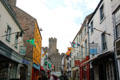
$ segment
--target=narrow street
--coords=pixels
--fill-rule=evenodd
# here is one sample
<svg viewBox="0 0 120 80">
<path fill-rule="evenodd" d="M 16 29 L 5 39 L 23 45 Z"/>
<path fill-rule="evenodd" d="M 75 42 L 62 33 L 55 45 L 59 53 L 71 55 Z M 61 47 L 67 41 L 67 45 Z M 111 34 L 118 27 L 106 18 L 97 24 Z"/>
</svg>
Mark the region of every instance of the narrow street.
<svg viewBox="0 0 120 80">
<path fill-rule="evenodd" d="M 0 80 L 120 80 L 120 0 L 63 0 L 0 0 Z"/>
</svg>

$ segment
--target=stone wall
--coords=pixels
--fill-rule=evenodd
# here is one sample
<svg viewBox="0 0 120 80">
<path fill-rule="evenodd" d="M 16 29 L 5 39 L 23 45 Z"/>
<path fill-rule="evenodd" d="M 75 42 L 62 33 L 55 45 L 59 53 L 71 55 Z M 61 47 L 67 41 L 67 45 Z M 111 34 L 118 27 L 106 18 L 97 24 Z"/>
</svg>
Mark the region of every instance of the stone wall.
<svg viewBox="0 0 120 80">
<path fill-rule="evenodd" d="M 53 64 L 55 67 L 55 72 L 59 72 L 61 67 L 61 60 L 62 58 L 59 52 L 58 53 L 57 44 L 57 39 L 55 38 L 49 38 L 49 47 L 48 56 L 51 60 Z"/>
</svg>

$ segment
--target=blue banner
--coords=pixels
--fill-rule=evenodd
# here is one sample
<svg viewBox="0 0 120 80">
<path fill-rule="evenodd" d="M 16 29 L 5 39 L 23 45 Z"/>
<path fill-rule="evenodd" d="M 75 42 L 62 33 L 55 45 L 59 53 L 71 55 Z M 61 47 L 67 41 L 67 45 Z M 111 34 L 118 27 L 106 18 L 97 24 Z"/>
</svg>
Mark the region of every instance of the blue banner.
<svg viewBox="0 0 120 80">
<path fill-rule="evenodd" d="M 22 63 L 25 64 L 29 65 L 30 63 L 28 60 L 24 59 L 23 58 Z"/>
</svg>

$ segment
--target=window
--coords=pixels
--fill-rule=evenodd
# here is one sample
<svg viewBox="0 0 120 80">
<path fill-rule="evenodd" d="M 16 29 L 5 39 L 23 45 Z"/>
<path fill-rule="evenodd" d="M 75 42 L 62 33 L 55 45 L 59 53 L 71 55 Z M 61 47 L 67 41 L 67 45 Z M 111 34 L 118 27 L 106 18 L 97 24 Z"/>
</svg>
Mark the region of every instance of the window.
<svg viewBox="0 0 120 80">
<path fill-rule="evenodd" d="M 93 32 L 93 20 L 91 23 L 91 35 Z"/>
<path fill-rule="evenodd" d="M 85 54 L 87 57 L 87 40 L 85 40 Z"/>
<path fill-rule="evenodd" d="M 116 38 L 119 38 L 120 36 L 120 24 L 116 26 Z"/>
<path fill-rule="evenodd" d="M 7 41 L 10 42 L 11 33 L 11 29 L 9 25 L 7 27 L 6 38 Z"/>
<path fill-rule="evenodd" d="M 81 46 L 81 56 L 83 59 L 83 46 Z"/>
<path fill-rule="evenodd" d="M 85 36 L 87 32 L 86 30 L 86 26 L 85 28 Z"/>
<path fill-rule="evenodd" d="M 13 47 L 17 48 L 18 46 L 18 33 L 15 33 L 15 46 Z"/>
<path fill-rule="evenodd" d="M 100 8 L 100 19 L 101 21 L 104 17 L 104 8 L 103 4 Z"/>
<path fill-rule="evenodd" d="M 104 31 L 101 35 L 102 43 L 102 49 L 104 52 L 107 48 L 107 46 L 105 33 Z"/>
<path fill-rule="evenodd" d="M 120 9 L 118 9 L 115 13 L 115 22 L 117 26 L 120 22 Z"/>
</svg>

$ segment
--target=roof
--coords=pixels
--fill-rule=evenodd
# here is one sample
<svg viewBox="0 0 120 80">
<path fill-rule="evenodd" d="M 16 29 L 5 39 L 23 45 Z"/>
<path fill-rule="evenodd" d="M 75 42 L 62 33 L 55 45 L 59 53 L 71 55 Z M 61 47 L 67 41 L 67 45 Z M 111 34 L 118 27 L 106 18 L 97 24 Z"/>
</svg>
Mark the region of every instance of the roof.
<svg viewBox="0 0 120 80">
<path fill-rule="evenodd" d="M 98 9 L 103 1 L 104 0 L 100 0 L 100 1 L 93 13 L 91 17 L 88 22 L 88 24 L 89 24 L 91 20 L 96 13 Z"/>
<path fill-rule="evenodd" d="M 9 4 L 8 4 L 6 0 L 0 0 L 1 2 L 4 6 L 13 19 L 16 23 L 21 31 L 24 32 L 17 20 L 15 16 L 15 14 L 13 10 Z"/>
<path fill-rule="evenodd" d="M 35 22 L 36 24 L 38 29 L 39 29 L 39 33 L 42 40 L 42 37 L 39 26 L 38 27 L 38 23 L 36 19 L 35 18 Z"/>
<path fill-rule="evenodd" d="M 92 12 L 91 14 L 90 14 L 87 16 L 85 18 L 82 25 L 81 26 L 80 30 L 78 32 L 73 40 L 74 41 L 76 39 L 77 35 L 81 33 L 83 28 L 86 24 L 86 22 L 90 19 L 93 14 Z"/>
</svg>

